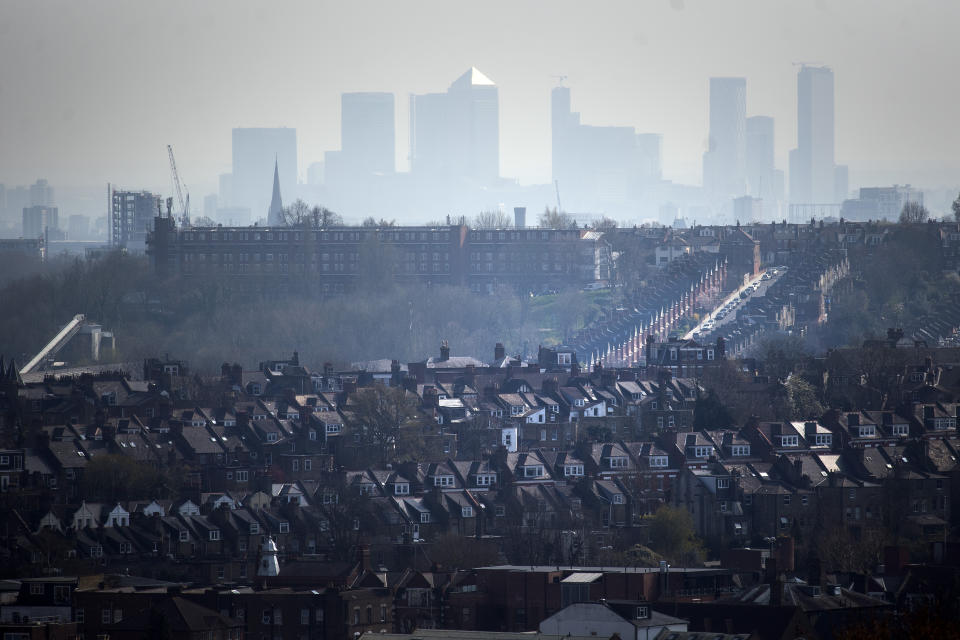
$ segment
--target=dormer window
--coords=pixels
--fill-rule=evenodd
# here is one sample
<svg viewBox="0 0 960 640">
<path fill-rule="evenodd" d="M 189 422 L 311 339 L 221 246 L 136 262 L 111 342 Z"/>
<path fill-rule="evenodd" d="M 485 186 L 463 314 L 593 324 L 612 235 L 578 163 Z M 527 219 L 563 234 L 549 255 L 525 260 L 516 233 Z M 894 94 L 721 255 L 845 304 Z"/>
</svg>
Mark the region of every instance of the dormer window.
<svg viewBox="0 0 960 640">
<path fill-rule="evenodd" d="M 699 458 L 708 458 L 712 453 L 712 447 L 708 446 L 694 446 L 694 457 Z"/>
<path fill-rule="evenodd" d="M 740 457 L 741 456 L 750 456 L 750 445 L 733 445 L 731 448 L 731 455 Z"/>
<path fill-rule="evenodd" d="M 476 479 L 476 486 L 490 486 L 495 483 L 496 477 L 494 474 L 477 474 Z"/>
<path fill-rule="evenodd" d="M 664 468 L 669 465 L 668 458 L 667 456 L 649 456 L 649 467 L 660 467 Z"/>
<path fill-rule="evenodd" d="M 473 510 L 472 506 L 463 506 L 461 510 L 461 517 L 466 518 L 473 517 Z"/>
<path fill-rule="evenodd" d="M 564 465 L 564 475 L 567 477 L 579 477 L 584 475 L 584 465 Z"/>
<path fill-rule="evenodd" d="M 799 436 L 794 435 L 790 436 L 780 436 L 780 447 L 795 447 L 799 446 Z"/>
<path fill-rule="evenodd" d="M 859 437 L 874 437 L 876 433 L 875 429 L 875 425 L 861 425 L 859 428 Z"/>
<path fill-rule="evenodd" d="M 641 619 L 645 619 L 649 618 L 649 607 L 644 605 L 644 606 L 636 606 L 635 618 L 639 620 Z"/>
<path fill-rule="evenodd" d="M 623 494 L 615 494 L 612 496 L 612 500 L 613 504 L 624 504 L 624 498 Z"/>
<path fill-rule="evenodd" d="M 717 478 L 717 488 L 722 489 L 729 488 L 730 484 L 730 478 Z"/>
<path fill-rule="evenodd" d="M 434 486 L 441 487 L 452 487 L 454 484 L 454 477 L 451 475 L 435 475 L 434 478 Z"/>
<path fill-rule="evenodd" d="M 428 512 L 422 512 L 420 515 L 420 521 L 422 524 L 429 523 L 430 521 L 430 513 Z"/>
<path fill-rule="evenodd" d="M 511 415 L 514 416 L 519 415 L 523 413 L 523 406 L 513 405 L 512 404 L 510 408 L 511 410 Z"/>
<path fill-rule="evenodd" d="M 394 491 L 395 495 L 409 495 L 409 483 L 395 483 L 394 487 Z"/>
<path fill-rule="evenodd" d="M 611 469 L 616 468 L 627 468 L 627 458 L 622 456 L 613 456 L 609 458 L 609 465 Z"/>
<path fill-rule="evenodd" d="M 543 465 L 528 465 L 524 467 L 524 478 L 534 478 L 539 477 L 543 475 Z"/>
<path fill-rule="evenodd" d="M 909 435 L 909 426 L 906 424 L 897 424 L 892 426 L 892 434 L 898 436 L 905 436 Z"/>
<path fill-rule="evenodd" d="M 584 406 L 585 402 L 586 401 L 582 398 L 577 398 L 574 402 L 574 406 L 580 407 Z"/>
<path fill-rule="evenodd" d="M 816 446 L 832 446 L 832 434 L 816 434 L 815 438 L 815 442 Z"/>
<path fill-rule="evenodd" d="M 572 365 L 572 354 L 567 352 L 557 353 L 557 361 L 558 365 Z"/>
<path fill-rule="evenodd" d="M 267 434 L 267 442 L 277 442 L 279 438 L 279 435 L 275 432 L 271 432 Z"/>
<path fill-rule="evenodd" d="M 250 535 L 254 535 L 259 534 L 260 529 L 258 523 L 250 523 L 249 528 L 249 533 Z"/>
</svg>

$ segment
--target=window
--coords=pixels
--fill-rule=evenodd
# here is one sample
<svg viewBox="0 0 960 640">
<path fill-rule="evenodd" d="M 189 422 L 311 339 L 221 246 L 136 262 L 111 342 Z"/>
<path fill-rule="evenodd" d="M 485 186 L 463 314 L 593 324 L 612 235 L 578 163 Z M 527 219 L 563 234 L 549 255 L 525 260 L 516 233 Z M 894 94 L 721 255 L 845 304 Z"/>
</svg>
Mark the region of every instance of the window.
<svg viewBox="0 0 960 640">
<path fill-rule="evenodd" d="M 384 622 L 386 621 L 387 613 L 387 607 L 385 604 L 381 604 L 380 607 L 380 622 Z"/>
<path fill-rule="evenodd" d="M 219 541 L 221 533 L 219 529 L 214 529 L 209 531 L 209 540 L 212 541 Z"/>
<path fill-rule="evenodd" d="M 627 457 L 617 456 L 615 457 L 610 457 L 609 462 L 610 468 L 627 468 Z"/>
<path fill-rule="evenodd" d="M 250 472 L 243 470 L 245 471 L 236 471 L 235 475 L 236 481 L 241 482 L 248 482 L 248 473 Z"/>
<path fill-rule="evenodd" d="M 583 465 L 565 465 L 564 470 L 564 476 L 574 476 L 578 477 L 584 475 L 584 469 Z"/>
<path fill-rule="evenodd" d="M 300 625 L 310 625 L 310 609 L 301 609 L 300 614 Z"/>
<path fill-rule="evenodd" d="M 102 609 L 101 614 L 101 624 L 110 624 L 112 620 L 113 614 L 112 609 Z"/>
<path fill-rule="evenodd" d="M 396 483 L 394 486 L 395 495 L 409 495 L 409 483 Z"/>
<path fill-rule="evenodd" d="M 454 479 L 452 475 L 439 475 L 434 477 L 434 485 L 441 487 L 448 487 L 454 485 Z"/>
<path fill-rule="evenodd" d="M 505 516 L 505 506 L 503 505 L 496 505 L 495 508 L 495 516 L 497 517 L 501 517 Z"/>
<path fill-rule="evenodd" d="M 461 510 L 461 517 L 466 518 L 473 517 L 473 510 L 472 506 L 463 506 Z"/>
<path fill-rule="evenodd" d="M 717 488 L 720 489 L 729 488 L 730 484 L 730 478 L 717 478 Z"/>
<path fill-rule="evenodd" d="M 359 625 L 360 623 L 360 610 L 359 606 L 354 608 L 353 623 L 355 625 Z"/>
<path fill-rule="evenodd" d="M 649 459 L 649 467 L 667 467 L 669 463 L 668 462 L 668 456 L 651 456 Z"/>
<path fill-rule="evenodd" d="M 785 505 L 789 505 L 791 504 L 792 496 L 789 494 L 787 494 L 783 496 L 783 504 Z"/>
<path fill-rule="evenodd" d="M 189 541 L 189 534 L 187 530 L 180 530 L 179 533 L 179 539 L 182 543 L 183 542 Z"/>
<path fill-rule="evenodd" d="M 818 446 L 832 446 L 832 434 L 817 434 L 815 437 L 815 444 Z"/>
<path fill-rule="evenodd" d="M 801 503 L 803 506 L 807 506 L 809 502 L 809 498 L 807 495 L 803 495 L 802 497 L 801 495 Z"/>
<path fill-rule="evenodd" d="M 261 623 L 265 625 L 270 625 L 272 621 L 272 609 L 264 609 L 262 613 Z"/>
<path fill-rule="evenodd" d="M 528 465 L 524 467 L 524 478 L 532 478 L 539 477 L 543 475 L 543 469 L 542 465 Z"/>
<path fill-rule="evenodd" d="M 781 447 L 797 447 L 799 444 L 799 436 L 794 435 L 792 436 L 781 436 Z"/>
<path fill-rule="evenodd" d="M 720 511 L 722 512 L 726 512 L 727 510 L 727 503 L 726 501 L 722 501 L 719 503 L 720 507 Z"/>
<path fill-rule="evenodd" d="M 30 583 L 30 595 L 44 595 L 44 585 L 41 583 Z"/>
<path fill-rule="evenodd" d="M 733 445 L 731 449 L 732 456 L 750 456 L 750 449 L 749 445 Z"/>
<path fill-rule="evenodd" d="M 423 523 L 429 523 L 430 521 L 430 513 L 426 512 L 422 512 L 420 515 L 420 522 Z"/>
<path fill-rule="evenodd" d="M 624 498 L 623 494 L 614 494 L 613 497 L 613 501 L 612 499 L 613 504 L 624 504 Z"/>
<path fill-rule="evenodd" d="M 74 621 L 79 624 L 85 624 L 85 610 L 81 608 L 74 609 Z"/>
<path fill-rule="evenodd" d="M 496 476 L 492 474 L 478 474 L 476 477 L 476 482 L 477 486 L 492 486 L 495 482 Z"/>
<path fill-rule="evenodd" d="M 282 533 L 289 533 L 289 522 L 279 522 L 279 532 Z"/>
</svg>

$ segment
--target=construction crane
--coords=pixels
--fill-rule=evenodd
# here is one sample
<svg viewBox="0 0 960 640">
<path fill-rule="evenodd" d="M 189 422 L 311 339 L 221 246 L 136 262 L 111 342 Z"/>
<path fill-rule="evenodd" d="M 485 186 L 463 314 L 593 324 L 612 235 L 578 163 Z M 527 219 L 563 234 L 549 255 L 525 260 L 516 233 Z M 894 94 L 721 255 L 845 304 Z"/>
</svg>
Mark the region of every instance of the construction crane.
<svg viewBox="0 0 960 640">
<path fill-rule="evenodd" d="M 173 150 L 171 145 L 167 145 L 169 159 L 172 178 L 176 194 L 181 211 L 181 226 L 189 226 L 189 194 L 186 189 L 181 183 L 176 166 Z M 184 197 L 184 192 L 187 195 Z"/>
<path fill-rule="evenodd" d="M 562 213 L 563 211 L 560 198 L 559 181 L 555 179 L 555 185 L 557 204 L 557 212 Z"/>
</svg>

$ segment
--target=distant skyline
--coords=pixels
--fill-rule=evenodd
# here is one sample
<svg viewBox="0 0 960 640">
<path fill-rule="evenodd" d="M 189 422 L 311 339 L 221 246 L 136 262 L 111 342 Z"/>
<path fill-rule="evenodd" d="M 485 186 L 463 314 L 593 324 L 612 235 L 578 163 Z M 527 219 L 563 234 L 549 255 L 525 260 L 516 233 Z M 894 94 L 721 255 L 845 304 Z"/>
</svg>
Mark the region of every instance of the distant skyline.
<svg viewBox="0 0 960 640">
<path fill-rule="evenodd" d="M 836 77 L 836 163 L 849 165 L 851 186 L 909 182 L 926 187 L 960 184 L 960 130 L 955 121 L 960 90 L 954 79 L 960 51 L 952 30 L 960 21 L 960 3 L 853 0 L 849 2 L 762 0 L 723 3 L 689 0 L 536 3 L 495 1 L 479 4 L 421 1 L 270 4 L 238 1 L 135 3 L 105 0 L 24 2 L 0 0 L 0 183 L 12 186 L 46 178 L 56 187 L 116 183 L 126 188 L 171 190 L 165 144 L 174 146 L 178 167 L 197 205 L 231 167 L 231 130 L 238 127 L 289 127 L 297 129 L 299 180 L 306 180 L 306 168 L 340 146 L 340 94 L 349 91 L 393 92 L 397 107 L 397 170 L 409 169 L 409 94 L 439 91 L 473 65 L 498 84 L 500 103 L 500 173 L 526 184 L 547 183 L 551 177 L 550 92 L 560 75 L 573 90 L 573 108 L 592 124 L 627 126 L 662 135 L 663 177 L 678 182 L 700 185 L 709 124 L 709 77 L 744 76 L 747 84 L 747 116 L 763 115 L 775 118 L 776 167 L 787 170 L 787 151 L 797 145 L 796 62 L 829 64 Z"/>
</svg>

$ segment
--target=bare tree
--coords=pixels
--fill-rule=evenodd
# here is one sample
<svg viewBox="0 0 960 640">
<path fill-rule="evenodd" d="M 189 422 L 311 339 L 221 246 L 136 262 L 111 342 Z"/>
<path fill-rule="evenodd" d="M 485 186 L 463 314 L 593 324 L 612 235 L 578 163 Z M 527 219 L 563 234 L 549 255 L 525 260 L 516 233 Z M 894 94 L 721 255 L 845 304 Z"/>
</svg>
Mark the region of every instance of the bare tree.
<svg viewBox="0 0 960 640">
<path fill-rule="evenodd" d="M 372 216 L 369 216 L 362 221 L 361 226 L 369 228 L 384 228 L 396 226 L 396 220 L 387 220 L 384 218 L 376 219 Z"/>
<path fill-rule="evenodd" d="M 616 229 L 618 225 L 615 220 L 606 216 L 602 216 L 601 218 L 597 220 L 591 225 L 594 230 L 601 231 L 610 231 Z"/>
<path fill-rule="evenodd" d="M 952 205 L 952 210 L 956 221 L 960 223 L 960 194 L 953 202 Z"/>
<path fill-rule="evenodd" d="M 501 211 L 496 210 L 487 210 L 479 213 L 472 221 L 472 226 L 477 229 L 502 229 L 514 226 L 508 215 Z"/>
<path fill-rule="evenodd" d="M 899 223 L 921 223 L 926 222 L 929 216 L 929 212 L 920 202 L 909 201 L 904 204 L 899 217 Z"/>
<path fill-rule="evenodd" d="M 322 206 L 311 207 L 300 198 L 281 211 L 282 222 L 287 226 L 305 226 L 313 228 L 321 228 L 342 225 L 344 221 L 340 215 Z"/>
<path fill-rule="evenodd" d="M 372 443 L 376 448 L 380 462 L 388 462 L 394 459 L 402 435 L 402 427 L 416 421 L 419 415 L 417 408 L 416 396 L 410 394 L 402 387 L 387 387 L 381 383 L 360 391 L 352 398 L 347 420 L 350 430 L 355 434 L 360 434 L 362 441 Z"/>
<path fill-rule="evenodd" d="M 541 228 L 560 229 L 567 229 L 574 228 L 576 223 L 570 215 L 557 209 L 550 209 L 548 206 L 539 217 L 538 224 Z"/>
</svg>

